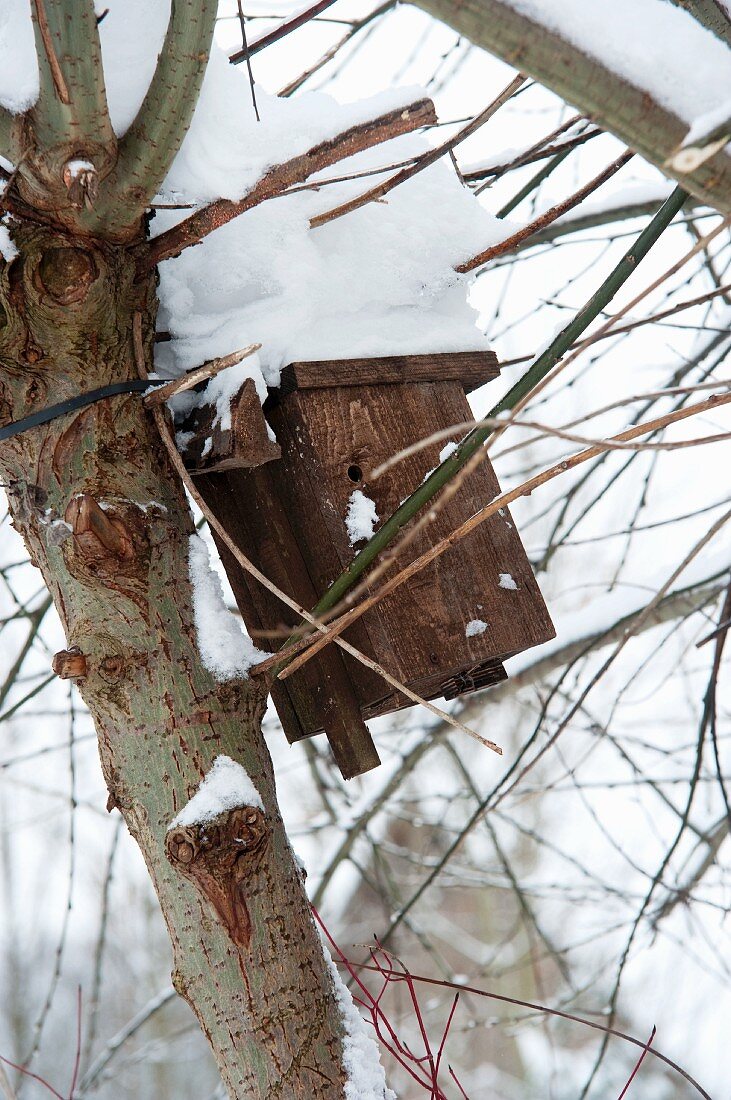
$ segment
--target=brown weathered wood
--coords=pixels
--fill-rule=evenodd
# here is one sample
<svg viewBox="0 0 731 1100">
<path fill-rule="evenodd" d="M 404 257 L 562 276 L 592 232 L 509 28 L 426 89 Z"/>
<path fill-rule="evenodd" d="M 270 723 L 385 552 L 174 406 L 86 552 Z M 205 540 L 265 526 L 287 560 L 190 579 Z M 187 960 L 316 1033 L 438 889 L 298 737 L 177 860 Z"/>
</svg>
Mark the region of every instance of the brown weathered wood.
<svg viewBox="0 0 731 1100">
<path fill-rule="evenodd" d="M 448 381 L 459 380 L 467 393 L 499 376 L 500 370 L 497 357 L 492 350 L 482 351 L 317 361 L 290 363 L 282 372 L 279 393 L 284 396 L 297 390 L 331 387 Z"/>
<path fill-rule="evenodd" d="M 204 475 L 196 479 L 199 491 L 243 551 L 254 560 L 264 562 L 269 578 L 300 603 L 309 606 L 315 604 L 318 594 L 311 580 L 288 516 L 282 505 L 276 463 L 252 470 L 230 470 L 224 474 Z M 340 653 L 331 648 L 327 660 L 285 684 L 272 683 L 272 696 L 288 740 L 292 743 L 322 729 L 327 733 L 336 761 L 345 779 L 351 778 L 380 765 L 380 759 L 360 712 L 360 707 Z M 297 621 L 294 613 L 242 569 L 220 540 L 218 548 L 242 616 L 251 632 L 280 630 L 282 637 L 256 636 L 257 645 L 274 652 Z"/>
<path fill-rule="evenodd" d="M 241 388 L 232 398 L 230 404 L 231 428 L 222 429 L 216 405 L 205 402 L 205 393 L 189 418 L 179 426 L 178 436 L 184 442 L 182 453 L 188 469 L 195 475 L 258 466 L 280 457 L 280 448 L 268 435 L 267 426 L 253 379 L 247 379 Z"/>
<path fill-rule="evenodd" d="M 463 388 L 499 373 L 492 352 L 290 364 L 266 408 L 281 451 L 281 460 L 250 470 L 233 470 L 197 479 L 208 502 L 242 550 L 283 590 L 310 607 L 354 557 L 345 522 L 352 492 L 360 488 L 374 501 L 380 518 L 390 515 L 439 461 L 444 440 L 407 457 L 370 484 L 370 472 L 392 454 L 472 416 Z M 508 510 L 483 524 L 473 535 L 354 622 L 343 636 L 417 694 L 429 699 L 445 695 L 450 698 L 500 682 L 506 675 L 502 662 L 508 656 L 553 637 L 553 627 Z M 272 684 L 272 696 L 290 742 L 325 730 L 346 777 L 375 766 L 378 758 L 363 721 L 410 705 L 410 701 L 371 670 L 329 646 L 292 675 Z M 243 572 L 223 546 L 218 548 L 246 623 L 264 647 L 274 652 L 298 620 L 269 592 Z M 488 459 L 398 559 L 403 566 L 450 532 L 500 491 Z M 483 633 L 466 636 L 467 623 L 480 619 L 489 625 Z M 510 575 L 517 588 L 500 587 L 500 574 Z"/>
<path fill-rule="evenodd" d="M 506 509 L 453 551 L 414 578 L 362 619 L 370 645 L 362 647 L 397 678 L 426 698 L 438 696 L 461 675 L 467 685 L 470 673 L 553 637 L 553 628 L 510 514 Z M 308 472 L 310 486 L 330 536 L 316 547 L 310 533 L 309 552 L 321 560 L 334 549 L 339 564 L 321 568 L 329 581 L 351 561 L 355 549 L 349 543 L 345 520 L 352 491 L 361 487 L 374 502 L 380 518 L 390 515 L 438 462 L 443 442 L 408 457 L 371 485 L 368 472 L 391 454 L 432 433 L 471 417 L 470 409 L 458 381 L 399 386 L 396 391 L 391 384 L 299 390 L 282 400 L 281 415 L 298 441 L 298 464 Z M 403 565 L 453 529 L 500 490 L 488 459 L 398 560 Z M 464 631 L 471 620 L 488 622 L 488 631 L 468 638 Z M 516 591 L 500 587 L 500 574 L 509 574 L 517 585 Z M 360 672 L 351 666 L 351 674 L 358 683 Z M 284 462 L 288 452 L 283 442 Z"/>
</svg>

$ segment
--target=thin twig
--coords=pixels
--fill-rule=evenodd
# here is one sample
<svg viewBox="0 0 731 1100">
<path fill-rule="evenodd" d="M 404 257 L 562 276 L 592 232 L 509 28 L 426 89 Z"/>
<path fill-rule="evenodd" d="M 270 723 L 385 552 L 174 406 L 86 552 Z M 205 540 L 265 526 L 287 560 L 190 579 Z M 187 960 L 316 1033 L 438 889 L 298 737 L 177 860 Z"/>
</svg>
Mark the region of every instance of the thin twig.
<svg viewBox="0 0 731 1100">
<path fill-rule="evenodd" d="M 255 84 L 251 62 L 251 52 L 247 40 L 245 21 L 242 5 L 242 0 L 237 0 L 238 15 L 242 39 L 242 51 L 246 62 L 250 86 L 252 103 L 254 110 L 257 122 L 261 122 L 256 99 Z"/>
<path fill-rule="evenodd" d="M 334 4 L 337 0 L 320 0 L 306 9 L 286 18 L 277 26 L 253 39 L 249 46 L 237 51 L 229 56 L 230 63 L 236 64 L 251 57 L 267 47 L 279 41 L 294 31 L 305 25 Z"/>
<path fill-rule="evenodd" d="M 257 343 L 248 346 L 241 350 L 208 361 L 200 366 L 169 382 L 156 388 L 144 396 L 143 401 L 147 408 L 151 408 L 161 405 L 175 395 L 194 387 L 203 381 L 213 378 L 225 369 L 235 365 L 254 354 L 261 348 L 261 344 Z"/>
<path fill-rule="evenodd" d="M 349 626 L 364 613 L 429 564 L 491 516 L 520 497 L 529 495 L 537 488 L 618 444 L 629 442 L 641 435 L 651 433 L 691 416 L 731 402 L 731 392 L 724 395 L 714 395 L 704 401 L 636 426 L 604 441 L 599 442 L 542 471 L 513 489 L 500 495 L 383 584 L 377 591 L 330 624 L 329 631 L 322 638 L 311 640 L 309 647 L 278 673 L 281 679 L 300 668 L 338 633 Z M 286 661 L 286 652 L 275 655 L 281 661 Z"/>
<path fill-rule="evenodd" d="M 581 188 L 499 243 L 485 249 L 464 263 L 457 266 L 456 270 L 461 273 L 469 272 L 500 256 L 512 251 L 535 233 L 545 228 L 560 217 L 574 208 L 611 178 L 634 157 L 633 151 L 627 150 L 596 176 Z"/>
<path fill-rule="evenodd" d="M 414 163 L 364 193 L 310 219 L 310 228 L 317 228 L 349 213 L 371 202 L 378 201 L 395 188 L 433 164 L 482 127 L 515 93 L 525 82 L 527 78 L 520 72 L 513 79 L 485 109 L 450 139 L 424 154 Z"/>
</svg>

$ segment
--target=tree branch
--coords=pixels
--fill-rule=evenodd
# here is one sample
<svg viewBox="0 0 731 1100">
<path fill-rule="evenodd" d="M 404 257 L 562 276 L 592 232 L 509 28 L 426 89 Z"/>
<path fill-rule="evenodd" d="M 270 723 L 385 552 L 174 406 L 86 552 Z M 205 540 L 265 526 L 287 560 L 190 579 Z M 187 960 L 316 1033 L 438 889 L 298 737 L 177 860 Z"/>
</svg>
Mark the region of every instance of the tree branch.
<svg viewBox="0 0 731 1100">
<path fill-rule="evenodd" d="M 606 629 L 598 630 L 554 648 L 546 655 L 538 658 L 521 670 L 512 674 L 508 680 L 490 689 L 490 702 L 507 698 L 527 686 L 541 682 L 554 671 L 561 669 L 597 650 L 621 640 L 637 618 L 643 612 L 641 608 L 621 618 Z M 724 590 L 723 572 L 703 582 L 670 592 L 641 621 L 640 633 L 666 623 L 686 618 L 715 602 Z"/>
<path fill-rule="evenodd" d="M 207 235 L 244 212 L 267 200 L 277 196 L 287 188 L 302 182 L 311 175 L 339 161 L 390 139 L 436 122 L 436 114 L 431 100 L 423 99 L 405 108 L 399 108 L 366 123 L 356 125 L 304 153 L 270 169 L 243 199 L 235 201 L 221 199 L 203 208 L 176 226 L 154 239 L 145 251 L 140 267 L 146 270 L 164 260 L 177 255 L 187 247 L 197 244 Z"/>
<path fill-rule="evenodd" d="M 92 199 L 99 181 L 107 176 L 116 162 L 117 143 L 108 112 L 97 22 L 92 0 L 33 0 L 33 23 L 40 78 L 39 98 L 29 113 L 35 148 L 20 164 L 21 190 L 26 201 L 36 199 L 42 207 L 65 205 L 84 205 L 84 197 L 77 183 L 76 197 L 71 193 L 80 173 L 67 168 L 68 161 L 86 162 L 87 197 Z"/>
<path fill-rule="evenodd" d="M 503 241 L 484 250 L 456 268 L 460 272 L 469 272 L 502 255 L 515 251 L 541 229 L 545 228 L 579 204 L 620 170 L 634 155 L 631 151 L 626 151 L 605 169 L 581 188 L 545 212 Z"/>
<path fill-rule="evenodd" d="M 731 21 L 727 12 L 717 0 L 670 0 L 677 6 L 682 8 L 690 14 L 700 23 L 731 47 Z"/>
<path fill-rule="evenodd" d="M 182 143 L 191 122 L 207 65 L 217 10 L 216 0 L 172 0 L 170 20 L 155 74 L 136 118 L 120 143 L 119 163 L 110 181 L 110 201 L 91 227 L 115 236 L 135 228 L 147 206 L 159 189 Z"/>
<path fill-rule="evenodd" d="M 507 0 L 418 0 L 418 5 L 509 64 L 526 72 L 575 106 L 663 171 L 680 180 L 684 188 L 723 213 L 731 213 L 731 158 L 723 149 L 691 173 L 682 174 L 665 166 L 666 160 L 682 142 L 688 127 L 682 120 L 655 101 L 647 91 L 630 83 L 606 67 L 598 60 L 583 53 L 565 37 L 516 11 Z"/>
<path fill-rule="evenodd" d="M 321 226 L 369 203 L 380 199 L 396 187 L 433 164 L 463 141 L 472 135 L 494 115 L 515 93 L 525 82 L 525 76 L 518 74 L 513 79 L 485 109 L 447 141 L 425 153 L 412 164 L 403 168 L 399 172 L 378 184 L 364 193 L 328 211 L 322 213 L 310 219 L 310 227 L 315 228 Z"/>
<path fill-rule="evenodd" d="M 495 418 L 519 405 L 539 382 L 546 377 L 576 339 L 601 312 L 636 269 L 637 264 L 645 257 L 686 201 L 688 195 L 677 187 L 655 216 L 590 299 L 553 340 L 506 395 L 462 441 L 455 451 L 444 460 L 383 524 L 352 560 L 350 564 L 329 587 L 313 610 L 313 615 L 319 617 L 334 608 L 402 529 L 479 451 L 493 433 Z"/>
<path fill-rule="evenodd" d="M 607 206 L 601 209 L 591 210 L 584 214 L 579 211 L 572 217 L 563 217 L 535 233 L 528 239 L 521 241 L 515 248 L 516 252 L 546 244 L 570 235 L 594 228 L 601 228 L 615 223 L 648 216 L 654 216 L 661 207 L 665 199 L 657 198 L 623 202 L 616 206 Z M 688 211 L 698 207 L 698 201 L 691 198 L 687 204 Z"/>
<path fill-rule="evenodd" d="M 236 64 L 247 59 L 306 24 L 331 6 L 336 0 L 319 0 L 305 10 L 283 20 L 275 27 L 255 38 L 249 43 L 247 48 L 236 51 L 229 59 L 231 63 Z"/>
<path fill-rule="evenodd" d="M 16 165 L 20 158 L 22 129 L 24 116 L 15 114 L 4 108 L 0 108 L 0 155 Z"/>
</svg>

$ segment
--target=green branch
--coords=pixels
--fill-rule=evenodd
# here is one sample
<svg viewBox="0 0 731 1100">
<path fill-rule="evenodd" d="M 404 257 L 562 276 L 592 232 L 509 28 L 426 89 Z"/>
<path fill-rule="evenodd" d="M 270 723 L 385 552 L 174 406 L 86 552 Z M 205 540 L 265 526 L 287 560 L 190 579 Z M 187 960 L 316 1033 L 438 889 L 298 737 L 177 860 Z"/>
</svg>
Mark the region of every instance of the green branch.
<svg viewBox="0 0 731 1100">
<path fill-rule="evenodd" d="M 21 168 L 31 187 L 48 191 L 52 197 L 69 189 L 69 182 L 63 180 L 64 165 L 72 158 L 91 162 L 95 176 L 102 180 L 110 172 L 116 160 L 116 140 L 108 113 L 98 29 L 93 0 L 33 0 L 33 23 L 40 78 L 39 98 L 29 114 L 36 147 Z"/>
<path fill-rule="evenodd" d="M 731 20 L 723 5 L 716 0 L 671 0 L 675 5 L 684 9 L 700 23 L 731 47 Z"/>
<path fill-rule="evenodd" d="M 691 172 L 682 172 L 665 162 L 683 142 L 688 125 L 651 97 L 647 90 L 631 83 L 604 65 L 600 59 L 583 53 L 565 36 L 522 14 L 507 0 L 417 0 L 418 6 L 455 29 L 474 43 L 539 81 L 659 168 L 667 175 L 672 175 L 692 194 L 725 214 L 731 213 L 731 156 L 722 149 Z M 702 0 L 693 0 L 692 6 L 695 17 Z M 691 0 L 686 0 L 685 6 L 691 7 Z"/>
<path fill-rule="evenodd" d="M 120 144 L 119 162 L 110 182 L 113 188 L 112 196 L 100 216 L 98 229 L 113 233 L 128 231 L 136 226 L 145 210 L 158 191 L 187 133 L 198 99 L 209 56 L 217 10 L 216 0 L 172 0 L 170 20 L 155 74 L 139 112 Z"/>
<path fill-rule="evenodd" d="M 24 116 L 15 114 L 4 108 L 0 108 L 0 155 L 15 165 L 19 162 L 22 145 L 21 140 Z"/>
<path fill-rule="evenodd" d="M 487 417 L 468 434 L 453 453 L 432 472 L 412 495 L 406 499 L 356 555 L 348 568 L 334 581 L 313 610 L 313 614 L 320 616 L 334 608 L 386 547 L 393 541 L 400 530 L 443 488 L 450 482 L 494 432 L 493 420 L 516 406 L 550 371 L 575 341 L 610 302 L 679 211 L 689 196 L 678 186 L 592 297 L 537 358 L 531 366 L 502 399 L 490 411 Z"/>
</svg>

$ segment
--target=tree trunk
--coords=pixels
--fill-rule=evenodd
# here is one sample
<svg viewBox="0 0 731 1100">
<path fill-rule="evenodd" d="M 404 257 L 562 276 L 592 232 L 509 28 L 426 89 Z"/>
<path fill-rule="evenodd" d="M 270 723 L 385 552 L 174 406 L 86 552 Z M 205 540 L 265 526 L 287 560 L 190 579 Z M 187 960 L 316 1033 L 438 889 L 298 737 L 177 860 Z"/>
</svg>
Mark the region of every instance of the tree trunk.
<svg viewBox="0 0 731 1100">
<path fill-rule="evenodd" d="M 74 676 L 95 721 L 111 806 L 120 809 L 147 862 L 174 948 L 174 984 L 197 1014 L 232 1097 L 343 1097 L 345 1076 L 342 1066 L 343 1025 L 328 969 L 276 802 L 271 765 L 259 727 L 266 697 L 252 681 L 236 679 L 220 683 L 202 665 L 197 646 L 188 567 L 189 538 L 194 529 L 183 491 L 140 396 L 125 393 L 29 430 L 0 445 L 0 472 L 7 488 L 13 520 L 52 594 L 67 634 L 69 650 L 54 663 L 60 674 Z M 154 275 L 136 282 L 134 259 L 127 248 L 67 236 L 25 223 L 14 233 L 20 256 L 1 268 L 0 424 L 79 393 L 136 376 L 132 336 L 135 311 L 141 313 L 145 352 L 150 364 L 156 305 Z M 221 753 L 243 764 L 263 800 L 264 813 L 250 807 L 228 811 L 209 829 L 166 830 Z"/>
</svg>

